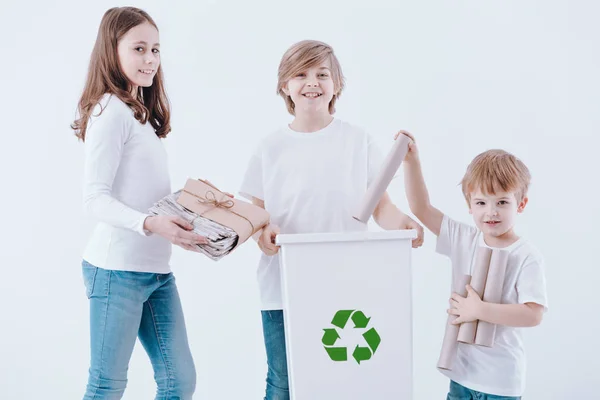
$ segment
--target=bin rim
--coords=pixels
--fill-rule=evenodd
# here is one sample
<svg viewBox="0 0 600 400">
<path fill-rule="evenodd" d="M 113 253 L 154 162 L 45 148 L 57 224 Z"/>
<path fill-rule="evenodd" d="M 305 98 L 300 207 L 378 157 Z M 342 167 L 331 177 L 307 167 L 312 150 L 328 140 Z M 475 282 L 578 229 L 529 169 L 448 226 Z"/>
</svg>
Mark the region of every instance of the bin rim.
<svg viewBox="0 0 600 400">
<path fill-rule="evenodd" d="M 312 243 L 350 242 L 378 241 L 385 240 L 395 240 L 402 239 L 411 240 L 417 238 L 417 231 L 413 229 L 408 230 L 391 230 L 372 232 L 368 231 L 352 232 L 318 233 L 294 234 L 280 234 L 276 236 L 276 245 L 289 244 Z"/>
</svg>

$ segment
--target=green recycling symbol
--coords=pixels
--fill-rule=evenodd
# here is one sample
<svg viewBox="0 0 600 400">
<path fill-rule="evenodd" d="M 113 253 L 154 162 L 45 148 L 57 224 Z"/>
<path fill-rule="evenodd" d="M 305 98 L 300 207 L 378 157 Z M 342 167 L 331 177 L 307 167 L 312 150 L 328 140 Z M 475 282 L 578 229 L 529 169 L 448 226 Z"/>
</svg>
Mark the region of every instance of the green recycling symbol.
<svg viewBox="0 0 600 400">
<path fill-rule="evenodd" d="M 331 323 L 335 328 L 324 329 L 324 334 L 322 340 L 323 345 L 332 361 L 348 361 L 348 351 L 346 347 L 335 347 L 336 341 L 341 337 L 335 327 L 343 330 L 350 318 L 354 324 L 354 329 L 366 329 L 371 318 L 367 318 L 363 312 L 358 310 L 341 310 L 336 313 Z M 376 351 L 379 346 L 381 339 L 375 328 L 371 328 L 362 334 L 362 336 L 368 346 L 364 347 L 357 345 L 353 351 L 352 355 L 359 365 L 363 361 L 369 360 Z"/>
</svg>

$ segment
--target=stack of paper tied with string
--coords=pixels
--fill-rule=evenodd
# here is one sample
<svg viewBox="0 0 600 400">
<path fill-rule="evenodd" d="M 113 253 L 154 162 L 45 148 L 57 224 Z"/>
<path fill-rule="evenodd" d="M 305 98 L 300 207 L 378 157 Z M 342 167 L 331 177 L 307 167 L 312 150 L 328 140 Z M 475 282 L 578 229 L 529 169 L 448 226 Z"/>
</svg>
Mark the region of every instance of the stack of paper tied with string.
<svg viewBox="0 0 600 400">
<path fill-rule="evenodd" d="M 207 244 L 197 245 L 198 250 L 213 260 L 218 260 L 231 252 L 255 233 L 262 229 L 269 221 L 270 216 L 264 209 L 247 202 L 229 197 L 207 181 L 188 179 L 183 189 L 165 197 L 150 208 L 149 212 L 154 215 L 167 215 L 181 217 L 194 226 L 193 232 L 209 239 Z"/>
</svg>

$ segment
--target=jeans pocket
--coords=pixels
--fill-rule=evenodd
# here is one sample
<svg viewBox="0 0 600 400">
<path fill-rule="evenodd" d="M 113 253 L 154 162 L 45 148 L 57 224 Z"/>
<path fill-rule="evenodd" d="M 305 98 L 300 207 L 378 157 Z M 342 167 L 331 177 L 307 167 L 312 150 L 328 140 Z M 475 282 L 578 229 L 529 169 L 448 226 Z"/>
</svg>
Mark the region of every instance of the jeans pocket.
<svg viewBox="0 0 600 400">
<path fill-rule="evenodd" d="M 90 264 L 83 260 L 82 265 L 82 270 L 84 283 L 86 290 L 86 295 L 88 299 L 93 295 L 98 268 Z"/>
</svg>

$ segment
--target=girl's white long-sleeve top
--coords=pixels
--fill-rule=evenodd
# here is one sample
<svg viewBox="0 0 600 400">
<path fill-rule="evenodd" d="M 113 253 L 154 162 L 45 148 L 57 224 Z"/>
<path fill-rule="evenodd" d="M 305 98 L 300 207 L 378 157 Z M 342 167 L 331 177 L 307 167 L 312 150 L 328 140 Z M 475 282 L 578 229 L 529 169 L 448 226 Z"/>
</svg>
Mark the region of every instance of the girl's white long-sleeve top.
<svg viewBox="0 0 600 400">
<path fill-rule="evenodd" d="M 86 213 L 98 221 L 82 257 L 92 265 L 105 269 L 160 273 L 170 273 L 171 244 L 161 236 L 148 234 L 143 228 L 148 210 L 155 202 L 171 192 L 166 150 L 150 123 L 142 124 L 134 118 L 132 110 L 115 95 L 105 95 L 92 114 L 85 137 L 84 206 Z"/>
</svg>

